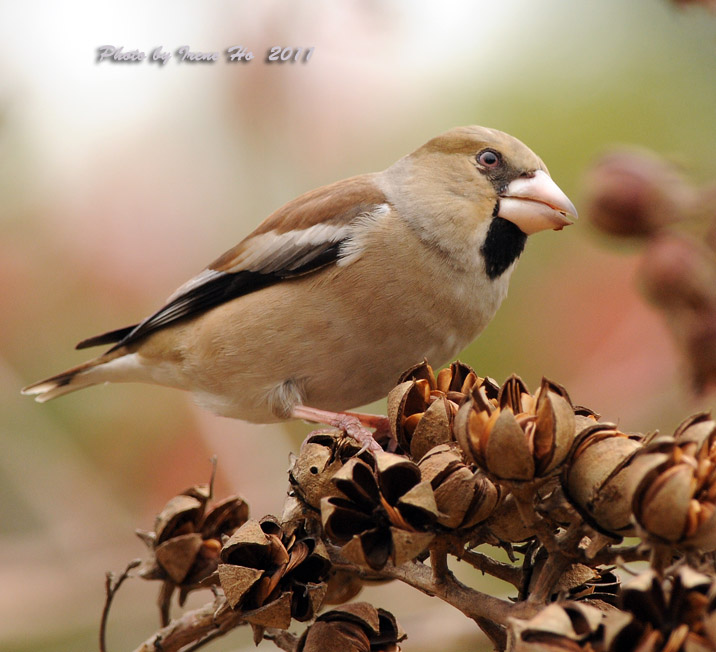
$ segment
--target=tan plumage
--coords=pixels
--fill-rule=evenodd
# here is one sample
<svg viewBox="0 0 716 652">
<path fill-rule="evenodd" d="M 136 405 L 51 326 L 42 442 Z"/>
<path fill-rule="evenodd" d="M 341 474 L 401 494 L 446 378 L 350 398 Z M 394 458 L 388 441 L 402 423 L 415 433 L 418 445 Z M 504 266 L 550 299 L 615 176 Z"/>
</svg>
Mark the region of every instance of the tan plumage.
<svg viewBox="0 0 716 652">
<path fill-rule="evenodd" d="M 262 423 L 288 418 L 299 404 L 339 412 L 383 397 L 403 370 L 426 356 L 436 366 L 449 360 L 481 332 L 506 296 L 508 280 L 527 234 L 546 228 L 560 229 L 577 215 L 573 205 L 549 178 L 543 162 L 523 144 L 505 133 L 480 127 L 462 127 L 437 137 L 384 171 L 344 180 L 301 195 L 273 213 L 248 237 L 175 292 L 164 307 L 138 325 L 86 340 L 78 346 L 115 343 L 108 352 L 85 364 L 22 390 L 44 401 L 85 386 L 105 382 L 142 381 L 191 390 L 199 403 L 219 414 Z"/>
</svg>

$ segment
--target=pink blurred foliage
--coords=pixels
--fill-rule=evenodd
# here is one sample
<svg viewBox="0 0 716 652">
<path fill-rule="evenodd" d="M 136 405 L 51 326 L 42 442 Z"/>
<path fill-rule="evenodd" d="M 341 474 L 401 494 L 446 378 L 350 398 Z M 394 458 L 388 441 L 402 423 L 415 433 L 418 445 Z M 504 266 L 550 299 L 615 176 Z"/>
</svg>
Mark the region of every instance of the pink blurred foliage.
<svg viewBox="0 0 716 652">
<path fill-rule="evenodd" d="M 605 420 L 619 422 L 624 428 L 645 429 L 657 426 L 664 415 L 678 423 L 679 414 L 669 414 L 683 397 L 684 392 L 673 388 L 686 385 L 678 373 L 678 360 L 673 343 L 659 317 L 639 293 L 634 281 L 638 261 L 632 254 L 616 252 L 596 244 L 592 238 L 583 233 L 572 235 L 559 251 L 558 258 L 538 262 L 546 268 L 538 280 L 517 290 L 519 305 L 513 305 L 509 299 L 505 307 L 519 315 L 523 322 L 513 335 L 519 346 L 515 372 L 528 368 L 534 385 L 543 374 L 565 385 L 574 401 L 601 413 Z"/>
</svg>

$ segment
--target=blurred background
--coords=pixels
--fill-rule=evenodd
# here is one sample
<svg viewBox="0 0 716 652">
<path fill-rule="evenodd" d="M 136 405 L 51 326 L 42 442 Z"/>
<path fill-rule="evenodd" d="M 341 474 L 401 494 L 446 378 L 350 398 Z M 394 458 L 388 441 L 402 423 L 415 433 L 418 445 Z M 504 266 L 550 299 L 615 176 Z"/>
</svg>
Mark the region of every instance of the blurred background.
<svg viewBox="0 0 716 652">
<path fill-rule="evenodd" d="M 135 322 L 155 309 L 178 286 L 252 230 L 269 213 L 299 193 L 347 176 L 382 169 L 435 135 L 459 124 L 482 124 L 511 132 L 543 157 L 556 181 L 579 207 L 584 170 L 609 144 L 643 144 L 677 162 L 699 184 L 716 179 L 716 17 L 701 6 L 678 8 L 666 0 L 604 0 L 600 3 L 383 0 L 330 2 L 313 0 L 102 2 L 0 1 L 0 496 L 0 650 L 76 652 L 95 648 L 106 573 L 145 553 L 133 528 L 151 529 L 154 516 L 174 493 L 209 478 L 211 454 L 218 454 L 217 496 L 238 491 L 249 501 L 254 517 L 280 510 L 285 494 L 288 457 L 310 430 L 309 425 L 253 426 L 203 413 L 183 393 L 158 387 L 123 385 L 93 388 L 41 406 L 18 394 L 21 386 L 86 359 L 72 348 L 81 338 Z M 587 405 L 627 430 L 671 430 L 685 415 L 715 406 L 714 394 L 695 399 L 667 329 L 633 283 L 640 246 L 607 240 L 583 221 L 564 231 L 531 237 L 502 308 L 483 336 L 460 356 L 480 373 L 501 381 L 515 371 L 535 390 L 543 374 L 565 385 L 575 403 Z M 392 584 L 365 592 L 364 598 L 393 611 L 410 635 L 405 650 L 478 649 L 486 645 L 473 624 L 453 609 Z M 108 633 L 110 650 L 131 650 L 157 629 L 156 585 L 136 579 L 125 584 L 115 600 Z M 96 49 L 106 43 L 149 52 L 157 46 L 221 52 L 217 64 L 96 63 Z M 314 47 L 309 63 L 265 64 L 265 54 L 271 46 Z M 248 632 L 236 631 L 207 650 L 253 649 Z M 240 44 L 256 54 L 251 64 L 226 64 L 224 50 Z M 201 605 L 209 593 L 192 598 Z"/>
</svg>

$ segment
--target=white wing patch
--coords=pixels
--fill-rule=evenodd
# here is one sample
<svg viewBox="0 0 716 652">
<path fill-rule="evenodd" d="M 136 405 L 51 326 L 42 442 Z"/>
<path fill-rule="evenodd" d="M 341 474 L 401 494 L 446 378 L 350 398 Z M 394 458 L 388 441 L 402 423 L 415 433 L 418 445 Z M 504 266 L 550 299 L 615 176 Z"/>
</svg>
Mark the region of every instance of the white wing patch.
<svg viewBox="0 0 716 652">
<path fill-rule="evenodd" d="M 365 249 L 368 235 L 380 220 L 389 214 L 391 210 L 389 204 L 380 204 L 370 211 L 360 215 L 349 223 L 339 225 L 328 223 L 316 224 L 308 228 L 280 233 L 272 231 L 255 236 L 246 241 L 247 245 L 230 268 L 223 271 L 212 270 L 207 268 L 181 286 L 167 299 L 168 303 L 217 278 L 228 274 L 246 271 L 268 274 L 277 272 L 295 270 L 315 257 L 316 253 L 340 242 L 338 265 L 343 266 L 349 265 L 360 257 Z"/>
<path fill-rule="evenodd" d="M 341 245 L 339 255 L 338 266 L 347 266 L 359 258 L 363 253 L 366 247 L 368 234 L 376 227 L 378 222 L 384 218 L 390 213 L 391 209 L 388 204 L 381 204 L 371 211 L 360 215 L 350 224 L 350 232 Z"/>
<path fill-rule="evenodd" d="M 366 233 L 375 227 L 377 221 L 386 216 L 390 211 L 389 204 L 381 204 L 371 211 L 361 214 L 349 223 L 339 225 L 328 223 L 316 224 L 306 229 L 277 233 L 273 231 L 253 237 L 247 244 L 249 245 L 236 260 L 235 264 L 225 272 L 232 273 L 245 270 L 263 273 L 270 273 L 297 268 L 314 256 L 314 251 L 341 242 L 338 265 L 347 265 L 358 257 L 364 249 Z"/>
<path fill-rule="evenodd" d="M 314 225 L 306 229 L 289 231 L 284 233 L 278 233 L 271 231 L 251 238 L 246 248 L 227 272 L 231 273 L 245 270 L 266 273 L 271 273 L 300 266 L 297 262 L 297 257 L 301 260 L 312 257 L 310 253 L 317 249 L 338 242 L 347 236 L 350 228 L 349 224 L 337 225 L 323 223 Z"/>
</svg>

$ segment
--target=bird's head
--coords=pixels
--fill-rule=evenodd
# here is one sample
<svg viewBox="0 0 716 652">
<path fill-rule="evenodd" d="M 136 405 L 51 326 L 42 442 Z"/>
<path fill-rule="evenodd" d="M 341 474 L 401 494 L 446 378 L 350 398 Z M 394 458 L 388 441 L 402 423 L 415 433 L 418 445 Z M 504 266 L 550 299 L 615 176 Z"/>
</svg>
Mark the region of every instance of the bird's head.
<svg viewBox="0 0 716 652">
<path fill-rule="evenodd" d="M 576 208 L 564 193 L 551 178 L 545 165 L 537 155 L 519 140 L 503 132 L 479 126 L 468 126 L 455 128 L 431 140 L 413 154 L 418 159 L 424 157 L 442 159 L 437 167 L 442 173 L 458 182 L 459 192 L 469 191 L 480 204 L 489 203 L 491 209 L 490 213 L 514 223 L 521 231 L 528 235 L 547 229 L 559 230 L 572 223 L 577 216 Z"/>
<path fill-rule="evenodd" d="M 432 240 L 439 246 L 443 235 L 462 242 L 468 250 L 480 249 L 485 257 L 488 276 L 497 277 L 514 262 L 524 246 L 526 236 L 547 229 L 560 230 L 578 218 L 576 209 L 570 200 L 551 178 L 545 165 L 537 155 L 519 140 L 501 131 L 478 126 L 455 127 L 434 138 L 395 165 L 395 171 L 406 185 L 404 197 L 418 198 L 412 212 L 418 218 L 414 221 L 426 240 Z"/>
</svg>

